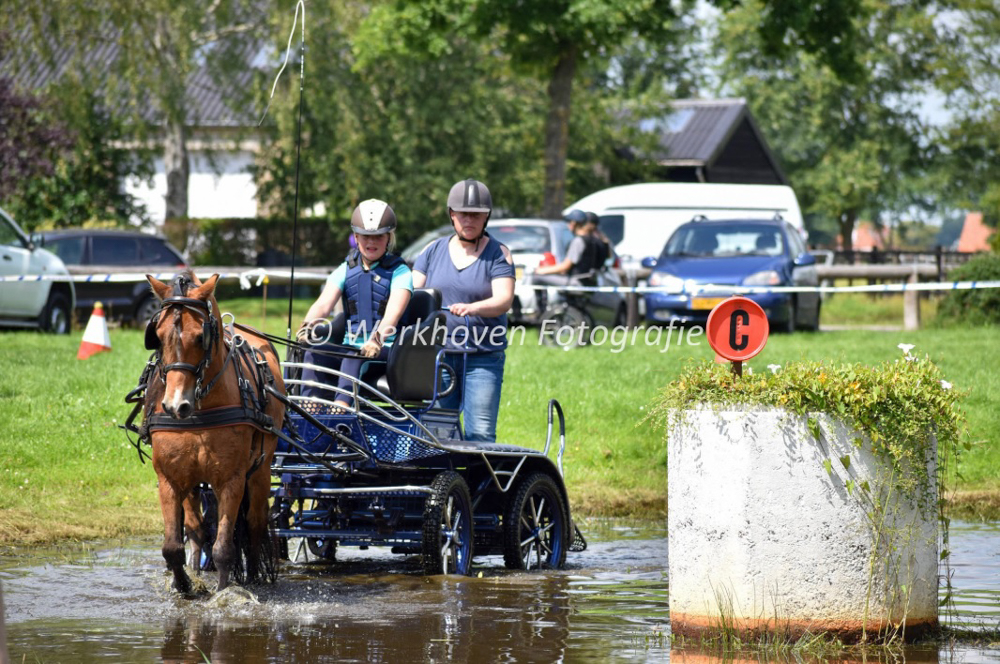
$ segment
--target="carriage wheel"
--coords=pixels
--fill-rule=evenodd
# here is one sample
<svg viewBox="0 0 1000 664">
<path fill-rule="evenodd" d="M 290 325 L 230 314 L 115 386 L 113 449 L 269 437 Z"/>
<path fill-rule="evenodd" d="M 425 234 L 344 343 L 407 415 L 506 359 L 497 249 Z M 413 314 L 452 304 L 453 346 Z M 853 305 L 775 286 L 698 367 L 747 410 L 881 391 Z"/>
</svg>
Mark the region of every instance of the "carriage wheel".
<svg viewBox="0 0 1000 664">
<path fill-rule="evenodd" d="M 526 478 L 520 485 L 505 514 L 504 543 L 504 561 L 507 568 L 526 570 L 544 568 L 559 568 L 565 563 L 569 530 L 566 506 L 561 492 L 552 478 L 544 473 L 535 473 Z"/>
<path fill-rule="evenodd" d="M 325 538 L 307 538 L 306 543 L 310 553 L 319 558 L 329 561 L 336 561 L 337 540 Z"/>
<path fill-rule="evenodd" d="M 269 527 L 272 531 L 279 529 L 287 529 L 289 525 L 289 515 L 285 503 L 279 498 L 275 498 L 269 510 Z M 273 539 L 278 558 L 281 560 L 289 560 L 289 556 L 288 539 L 272 534 Z"/>
<path fill-rule="evenodd" d="M 422 547 L 422 566 L 425 574 L 470 574 L 473 545 L 473 520 L 472 503 L 468 486 L 464 479 L 455 471 L 446 471 L 437 475 L 431 485 L 432 492 L 425 504 Z"/>
</svg>

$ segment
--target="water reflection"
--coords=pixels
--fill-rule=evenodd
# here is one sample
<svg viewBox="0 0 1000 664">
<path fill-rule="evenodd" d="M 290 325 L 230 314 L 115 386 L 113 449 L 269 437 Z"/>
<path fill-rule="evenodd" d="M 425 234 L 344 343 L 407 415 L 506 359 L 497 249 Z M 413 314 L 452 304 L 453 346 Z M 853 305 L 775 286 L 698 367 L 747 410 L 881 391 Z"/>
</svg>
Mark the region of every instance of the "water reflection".
<svg viewBox="0 0 1000 664">
<path fill-rule="evenodd" d="M 242 623 L 231 616 L 223 618 L 193 615 L 174 620 L 165 631 L 161 656 L 164 662 L 201 661 L 202 652 L 214 662 L 229 661 L 249 662 L 314 661 L 364 662 L 437 661 L 493 662 L 520 661 L 527 651 L 540 661 L 557 661 L 563 658 L 570 629 L 570 607 L 564 602 L 566 578 L 526 579 L 473 579 L 457 581 L 438 577 L 419 584 L 403 584 L 404 589 L 359 594 L 354 599 L 339 603 L 338 615 L 315 615 L 317 607 L 293 602 L 269 607 L 270 619 Z"/>
<path fill-rule="evenodd" d="M 670 660 L 678 664 L 759 664 L 763 662 L 806 664 L 888 664 L 953 662 L 966 661 L 972 662 L 977 660 L 957 660 L 939 657 L 937 648 L 907 648 L 901 651 L 897 649 L 868 649 L 855 655 L 830 654 L 803 652 L 779 652 L 760 654 L 727 654 L 675 648 L 670 651 Z"/>
<path fill-rule="evenodd" d="M 418 561 L 373 551 L 337 553 L 342 559 L 336 566 L 298 565 L 285 567 L 277 585 L 255 589 L 259 603 L 235 600 L 219 607 L 214 600 L 184 601 L 171 592 L 155 540 L 93 550 L 18 551 L 0 554 L 0 574 L 7 604 L 9 649 L 12 661 L 112 662 L 276 662 L 301 661 L 388 662 L 411 661 L 523 662 L 636 662 L 673 660 L 694 663 L 713 661 L 850 662 L 853 658 L 798 651 L 743 656 L 670 645 L 665 528 L 657 524 L 592 521 L 585 524 L 591 548 L 570 558 L 570 569 L 536 575 L 505 571 L 502 559 L 477 559 L 477 577 L 424 577 Z M 956 524 L 952 528 L 954 584 L 961 624 L 997 627 L 1000 622 L 1000 527 Z M 1000 662 L 997 644 L 974 645 L 967 641 L 952 647 L 928 647 L 866 653 L 858 662 Z"/>
</svg>

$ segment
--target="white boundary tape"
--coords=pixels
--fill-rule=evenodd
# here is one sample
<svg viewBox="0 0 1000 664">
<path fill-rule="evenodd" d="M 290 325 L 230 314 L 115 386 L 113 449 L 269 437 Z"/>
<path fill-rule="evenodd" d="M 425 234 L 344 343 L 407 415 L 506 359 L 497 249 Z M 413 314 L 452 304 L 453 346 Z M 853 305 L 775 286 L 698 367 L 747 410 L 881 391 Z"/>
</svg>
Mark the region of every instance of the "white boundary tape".
<svg viewBox="0 0 1000 664">
<path fill-rule="evenodd" d="M 860 292 L 875 293 L 886 292 L 968 290 L 1000 288 L 1000 281 L 957 281 L 953 282 L 897 283 L 852 286 L 815 286 L 755 287 L 720 284 L 688 284 L 682 289 L 663 286 L 612 286 L 594 287 L 567 285 L 535 284 L 521 284 L 537 290 L 552 290 L 587 293 L 647 293 L 660 292 L 672 294 L 722 293 L 756 294 L 806 292 L 833 293 Z M 28 275 L 0 277 L 0 282 L 58 281 L 117 283 L 131 283 L 147 281 L 144 274 L 130 273 L 111 273 L 86 275 Z M 265 277 L 283 282 L 290 279 L 290 271 L 257 268 L 245 271 L 220 273 L 220 280 L 238 280 L 243 289 L 249 289 L 252 285 L 261 286 Z M 295 280 L 307 283 L 324 283 L 328 277 L 328 273 L 295 270 Z M 151 274 L 157 279 L 170 280 L 176 272 Z M 216 272 L 201 272 L 195 271 L 201 280 L 209 277 Z"/>
<path fill-rule="evenodd" d="M 915 291 L 966 290 L 995 288 L 1000 288 L 1000 281 L 962 281 L 958 282 L 899 283 L 853 286 L 815 286 L 756 287 L 721 284 L 690 284 L 681 289 L 663 286 L 619 287 L 596 287 L 539 285 L 531 284 L 525 286 L 539 290 L 554 290 L 570 292 L 635 293 L 649 293 L 658 292 L 670 294 L 726 293 L 755 294 L 805 292 L 833 293 L 854 292 L 892 292 Z"/>
<path fill-rule="evenodd" d="M 0 282 L 12 281 L 19 282 L 48 281 L 86 283 L 131 283 L 146 282 L 146 273 L 111 273 L 107 274 L 71 275 L 34 275 L 0 276 Z M 219 281 L 238 280 L 243 289 L 249 289 L 252 285 L 261 285 L 265 277 L 286 281 L 290 279 L 290 270 L 267 270 L 262 267 L 240 272 L 194 271 L 200 279 L 206 279 L 217 273 L 221 276 Z M 295 270 L 295 280 L 310 283 L 321 283 L 326 281 L 330 274 L 324 273 Z M 177 274 L 176 270 L 171 272 L 147 273 L 160 281 L 169 281 Z M 250 283 L 256 277 L 255 284 Z"/>
</svg>

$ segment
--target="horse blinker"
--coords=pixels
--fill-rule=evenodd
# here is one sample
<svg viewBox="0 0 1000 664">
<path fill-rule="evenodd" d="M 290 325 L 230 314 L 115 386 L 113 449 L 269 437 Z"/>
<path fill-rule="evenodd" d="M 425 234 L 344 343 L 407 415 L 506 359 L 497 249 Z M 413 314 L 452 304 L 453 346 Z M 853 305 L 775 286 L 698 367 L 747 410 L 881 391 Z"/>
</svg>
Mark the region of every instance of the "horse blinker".
<svg viewBox="0 0 1000 664">
<path fill-rule="evenodd" d="M 157 329 L 160 314 L 158 313 L 153 316 L 147 324 L 144 337 L 144 345 L 147 350 L 157 350 L 161 347 L 161 343 L 157 334 Z"/>
</svg>

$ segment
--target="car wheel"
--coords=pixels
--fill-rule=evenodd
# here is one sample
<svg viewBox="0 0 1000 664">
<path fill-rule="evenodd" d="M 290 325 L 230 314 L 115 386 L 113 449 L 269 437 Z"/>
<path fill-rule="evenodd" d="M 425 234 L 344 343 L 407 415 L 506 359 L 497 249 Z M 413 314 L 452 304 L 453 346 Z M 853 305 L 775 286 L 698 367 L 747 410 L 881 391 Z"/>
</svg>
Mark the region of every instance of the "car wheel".
<svg viewBox="0 0 1000 664">
<path fill-rule="evenodd" d="M 152 318 L 160 308 L 160 304 L 155 297 L 150 296 L 143 299 L 140 303 L 136 310 L 135 319 L 135 324 L 137 328 L 144 329 Z"/>
<path fill-rule="evenodd" d="M 790 299 L 788 309 L 787 319 L 782 329 L 782 331 L 788 334 L 794 333 L 796 328 L 797 307 L 795 299 Z"/>
<path fill-rule="evenodd" d="M 806 329 L 813 332 L 818 332 L 820 328 L 820 320 L 821 302 L 817 301 L 815 314 L 812 320 Z"/>
<path fill-rule="evenodd" d="M 43 311 L 40 323 L 43 330 L 53 334 L 69 334 L 71 327 L 71 313 L 66 296 L 58 292 L 50 292 L 48 301 Z"/>
</svg>

